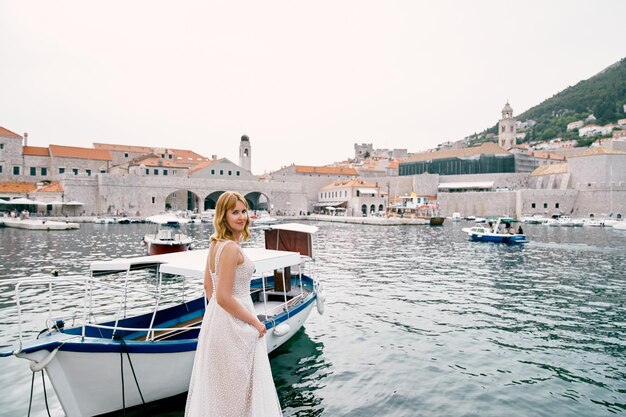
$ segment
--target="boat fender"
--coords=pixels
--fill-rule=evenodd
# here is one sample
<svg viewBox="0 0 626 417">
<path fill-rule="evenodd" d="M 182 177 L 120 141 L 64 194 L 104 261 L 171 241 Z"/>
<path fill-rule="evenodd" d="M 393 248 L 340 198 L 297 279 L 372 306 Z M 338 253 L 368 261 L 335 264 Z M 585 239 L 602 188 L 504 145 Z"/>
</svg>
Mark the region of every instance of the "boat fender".
<svg viewBox="0 0 626 417">
<path fill-rule="evenodd" d="M 317 310 L 320 315 L 323 315 L 324 311 L 325 293 L 325 291 L 320 287 L 317 293 L 316 300 L 316 304 Z"/>
<path fill-rule="evenodd" d="M 285 323 L 281 323 L 275 327 L 273 332 L 276 336 L 280 337 L 284 336 L 289 333 L 290 329 L 290 328 L 289 324 Z"/>
<path fill-rule="evenodd" d="M 61 347 L 61 345 L 60 345 L 47 355 L 45 358 L 38 362 L 34 361 L 31 361 L 30 366 L 29 364 L 30 369 L 33 373 L 41 371 L 43 368 L 47 367 L 47 366 L 52 360 Z"/>
</svg>

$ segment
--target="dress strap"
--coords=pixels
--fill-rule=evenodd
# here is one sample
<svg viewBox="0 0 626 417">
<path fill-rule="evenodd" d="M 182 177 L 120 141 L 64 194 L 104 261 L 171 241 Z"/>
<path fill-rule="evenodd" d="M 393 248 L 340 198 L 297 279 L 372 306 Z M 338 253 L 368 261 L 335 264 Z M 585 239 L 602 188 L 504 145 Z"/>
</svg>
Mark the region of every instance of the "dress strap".
<svg viewBox="0 0 626 417">
<path fill-rule="evenodd" d="M 218 241 L 215 243 L 216 249 L 215 253 L 214 264 L 215 272 L 211 271 L 209 264 L 209 270 L 212 280 L 213 288 L 216 288 L 216 278 L 219 271 L 219 261 L 221 254 L 223 250 L 230 241 L 227 240 L 223 241 Z"/>
</svg>

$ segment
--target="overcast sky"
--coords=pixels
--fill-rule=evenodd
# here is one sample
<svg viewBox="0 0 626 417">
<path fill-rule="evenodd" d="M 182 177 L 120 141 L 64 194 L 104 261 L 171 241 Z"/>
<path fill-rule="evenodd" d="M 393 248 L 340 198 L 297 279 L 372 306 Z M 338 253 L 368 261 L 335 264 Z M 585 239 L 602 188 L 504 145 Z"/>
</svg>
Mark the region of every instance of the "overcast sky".
<svg viewBox="0 0 626 417">
<path fill-rule="evenodd" d="M 399 0 L 237 1 L 24 1 L 0 0 L 0 125 L 19 134 L 29 132 L 29 146 L 47 146 L 53 144 L 88 147 L 97 142 L 190 149 L 209 157 L 214 153 L 238 163 L 238 147 L 242 133 L 251 137 L 253 173 L 258 174 L 290 164 L 323 165 L 354 156 L 354 143 L 373 143 L 375 148 L 406 148 L 411 152 L 425 150 L 447 140 L 457 140 L 496 124 L 507 98 L 517 115 L 580 80 L 586 79 L 626 56 L 626 1 L 527 0 L 512 2 L 474 0 L 444 1 Z"/>
</svg>

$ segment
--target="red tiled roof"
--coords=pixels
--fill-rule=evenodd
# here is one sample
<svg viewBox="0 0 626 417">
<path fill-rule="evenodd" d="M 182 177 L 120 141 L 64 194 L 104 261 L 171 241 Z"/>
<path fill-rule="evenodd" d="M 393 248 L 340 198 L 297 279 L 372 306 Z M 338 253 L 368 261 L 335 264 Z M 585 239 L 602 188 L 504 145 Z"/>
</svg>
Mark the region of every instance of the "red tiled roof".
<svg viewBox="0 0 626 417">
<path fill-rule="evenodd" d="M 559 155 L 553 153 L 547 152 L 534 151 L 533 153 L 532 151 L 532 156 L 536 158 L 548 159 L 557 160 L 561 160 L 565 161 L 567 159 L 565 156 Z"/>
<path fill-rule="evenodd" d="M 0 127 L 0 137 L 11 138 L 22 139 L 22 136 L 19 135 L 1 126 Z"/>
<path fill-rule="evenodd" d="M 208 160 L 209 159 L 195 152 L 188 150 L 169 148 L 126 145 L 112 144 L 94 143 L 94 148 L 115 151 L 121 151 L 141 153 L 152 153 L 159 154 L 164 153 L 173 155 L 174 160 L 188 164 L 195 164 L 199 162 Z"/>
<path fill-rule="evenodd" d="M 107 150 L 101 149 L 85 148 L 56 145 L 49 145 L 50 155 L 54 157 L 60 157 L 80 159 L 102 160 L 107 161 L 111 161 L 111 153 Z"/>
<path fill-rule="evenodd" d="M 613 150 L 605 148 L 601 146 L 596 146 L 598 147 L 592 147 L 588 149 L 584 152 L 580 154 L 571 156 L 568 158 L 581 157 L 599 155 L 615 154 L 622 155 L 626 155 L 626 152 L 617 150 Z"/>
<path fill-rule="evenodd" d="M 323 167 L 309 166 L 305 166 L 295 165 L 295 172 L 301 174 L 314 174 L 337 175 L 357 175 L 356 169 L 347 167 Z"/>
<path fill-rule="evenodd" d="M 64 192 L 64 190 L 62 186 L 61 185 L 60 181 L 55 181 L 47 185 L 42 187 L 39 189 L 35 191 L 38 192 L 56 192 L 54 193 Z"/>
<path fill-rule="evenodd" d="M 209 159 L 195 152 L 189 150 L 171 149 L 168 148 L 167 151 L 172 154 L 174 154 L 176 160 L 186 163 L 191 164 L 195 164 L 200 162 L 209 160 Z"/>
<path fill-rule="evenodd" d="M 178 163 L 157 157 L 152 156 L 154 157 L 150 157 L 138 160 L 137 163 L 138 164 L 151 167 L 160 167 L 177 168 L 186 169 L 189 167 L 186 165 L 182 165 Z"/>
<path fill-rule="evenodd" d="M 539 176 L 548 175 L 563 174 L 568 172 L 568 163 L 563 163 L 561 164 L 554 164 L 541 166 L 535 169 L 530 175 L 533 176 Z"/>
<path fill-rule="evenodd" d="M 23 153 L 24 155 L 35 156 L 45 156 L 49 157 L 50 156 L 49 149 L 46 147 L 24 146 L 23 149 Z"/>
<path fill-rule="evenodd" d="M 141 153 L 152 153 L 152 148 L 140 146 L 124 145 L 115 144 L 93 143 L 95 149 L 101 149 L 113 151 L 121 151 Z"/>
<path fill-rule="evenodd" d="M 9 193 L 26 193 L 34 191 L 37 188 L 35 183 L 21 182 L 0 182 L 0 192 Z"/>
<path fill-rule="evenodd" d="M 200 163 L 190 168 L 188 172 L 190 175 L 203 169 L 217 162 L 219 160 L 209 160 Z"/>
<path fill-rule="evenodd" d="M 355 179 L 337 181 L 321 188 L 322 190 L 326 190 L 338 188 L 352 188 L 356 187 L 361 188 L 376 188 L 376 184 L 366 183 L 362 178 L 357 178 Z"/>
</svg>

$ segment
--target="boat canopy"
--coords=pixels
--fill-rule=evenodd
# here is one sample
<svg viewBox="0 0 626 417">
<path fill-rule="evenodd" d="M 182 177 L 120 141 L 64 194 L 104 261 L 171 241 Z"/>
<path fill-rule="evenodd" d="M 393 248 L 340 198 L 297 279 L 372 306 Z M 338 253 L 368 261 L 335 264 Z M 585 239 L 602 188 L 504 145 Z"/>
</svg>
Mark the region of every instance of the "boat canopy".
<svg viewBox="0 0 626 417">
<path fill-rule="evenodd" d="M 144 268 L 158 265 L 160 272 L 176 275 L 180 275 L 203 279 L 208 253 L 208 249 L 180 252 L 161 255 L 117 259 L 109 261 L 92 262 L 89 269 L 93 272 L 104 274 Z M 256 271 L 260 273 L 300 264 L 302 259 L 298 253 L 257 248 L 243 248 L 244 253 L 253 261 Z"/>
<path fill-rule="evenodd" d="M 312 205 L 315 207 L 324 207 L 328 206 L 333 207 L 345 206 L 347 205 L 347 201 L 336 201 L 332 202 L 319 202 Z"/>
<path fill-rule="evenodd" d="M 279 250 L 283 251 L 296 252 L 303 256 L 307 256 L 313 258 L 313 254 L 312 235 L 316 233 L 318 229 L 316 226 L 305 225 L 297 223 L 286 223 L 273 226 L 265 230 L 265 245 L 266 249 Z"/>
<path fill-rule="evenodd" d="M 251 259 L 254 264 L 257 273 L 270 272 L 279 269 L 300 264 L 301 260 L 299 253 L 272 250 L 268 250 L 263 248 L 242 248 L 247 257 Z M 170 261 L 161 265 L 160 270 L 163 273 L 185 276 L 202 279 L 204 276 L 205 267 L 208 254 L 208 249 L 203 250 L 184 252 L 185 257 L 181 256 L 175 258 Z"/>
</svg>

